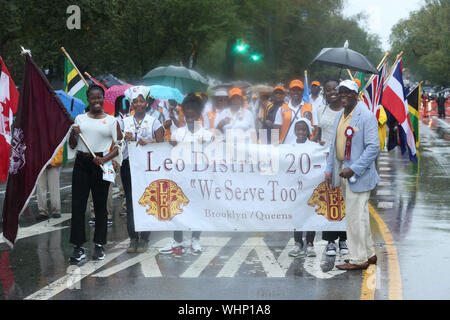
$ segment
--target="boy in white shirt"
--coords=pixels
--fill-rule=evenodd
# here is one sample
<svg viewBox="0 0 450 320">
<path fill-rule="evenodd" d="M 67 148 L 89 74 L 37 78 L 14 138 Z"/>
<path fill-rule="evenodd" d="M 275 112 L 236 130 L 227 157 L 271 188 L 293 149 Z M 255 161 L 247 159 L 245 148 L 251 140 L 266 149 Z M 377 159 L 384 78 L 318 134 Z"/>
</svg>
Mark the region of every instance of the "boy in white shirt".
<svg viewBox="0 0 450 320">
<path fill-rule="evenodd" d="M 201 144 L 211 142 L 214 138 L 213 134 L 202 126 L 200 120 L 204 106 L 201 98 L 193 94 L 188 94 L 182 102 L 182 109 L 186 125 L 175 130 L 172 134 L 170 143 L 174 146 L 180 143 L 196 142 Z M 158 251 L 161 253 L 166 254 L 181 254 L 186 253 L 183 244 L 183 231 L 174 231 L 174 239 Z M 200 231 L 193 231 L 191 241 L 191 251 L 194 255 L 203 252 L 199 242 L 200 235 Z"/>
</svg>

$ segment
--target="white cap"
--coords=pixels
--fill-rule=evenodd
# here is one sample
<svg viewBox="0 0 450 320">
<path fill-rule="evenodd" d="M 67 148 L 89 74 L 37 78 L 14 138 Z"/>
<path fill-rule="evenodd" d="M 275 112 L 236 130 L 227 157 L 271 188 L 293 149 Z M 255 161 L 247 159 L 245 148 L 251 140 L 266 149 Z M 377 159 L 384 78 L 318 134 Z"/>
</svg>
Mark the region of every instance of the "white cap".
<svg viewBox="0 0 450 320">
<path fill-rule="evenodd" d="M 312 125 L 309 119 L 305 118 L 299 118 L 301 119 L 297 120 L 295 124 L 299 123 L 300 122 L 305 122 L 309 130 L 309 133 L 311 136 L 312 132 Z"/>
<path fill-rule="evenodd" d="M 218 97 L 221 96 L 229 97 L 228 96 L 228 94 L 226 90 L 216 90 L 214 96 Z"/>
<path fill-rule="evenodd" d="M 349 80 L 348 79 L 341 82 L 336 89 L 339 90 L 340 87 L 344 87 L 348 88 L 348 89 L 353 91 L 358 94 L 359 92 L 359 88 L 355 81 Z"/>
</svg>

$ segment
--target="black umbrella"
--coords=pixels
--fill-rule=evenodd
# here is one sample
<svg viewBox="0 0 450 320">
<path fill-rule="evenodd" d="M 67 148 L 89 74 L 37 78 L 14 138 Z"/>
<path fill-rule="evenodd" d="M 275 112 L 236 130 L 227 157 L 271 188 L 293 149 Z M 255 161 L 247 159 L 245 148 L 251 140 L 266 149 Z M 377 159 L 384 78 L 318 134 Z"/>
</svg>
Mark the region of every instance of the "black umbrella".
<svg viewBox="0 0 450 320">
<path fill-rule="evenodd" d="M 343 47 L 339 48 L 326 48 L 322 49 L 320 53 L 315 57 L 312 63 L 317 62 L 335 66 L 342 68 L 350 69 L 358 71 L 376 74 L 378 73 L 377 69 L 370 63 L 366 57 L 359 53 L 355 51 L 348 48 L 348 40 Z"/>
</svg>

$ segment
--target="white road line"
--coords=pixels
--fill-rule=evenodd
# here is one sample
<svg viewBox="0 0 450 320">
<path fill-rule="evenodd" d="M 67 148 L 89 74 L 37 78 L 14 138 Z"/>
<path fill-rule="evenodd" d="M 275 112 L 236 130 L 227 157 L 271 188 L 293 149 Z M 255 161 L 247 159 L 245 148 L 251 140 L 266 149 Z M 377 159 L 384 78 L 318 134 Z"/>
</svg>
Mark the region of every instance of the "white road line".
<svg viewBox="0 0 450 320">
<path fill-rule="evenodd" d="M 383 209 L 389 209 L 393 208 L 394 203 L 392 202 L 378 202 L 377 207 Z"/>
<path fill-rule="evenodd" d="M 218 277 L 233 277 L 236 273 L 241 265 L 246 259 L 249 254 L 252 250 L 255 250 L 261 263 L 268 277 L 284 277 L 285 273 L 279 265 L 270 249 L 267 246 L 262 237 L 252 237 L 247 240 L 235 253 L 227 262 L 217 276 Z"/>
<path fill-rule="evenodd" d="M 305 271 L 306 271 L 313 276 L 320 279 L 329 279 L 338 275 L 346 272 L 346 270 L 340 270 L 335 267 L 344 262 L 345 258 L 339 254 L 336 255 L 334 266 L 332 270 L 325 272 L 324 273 L 321 267 L 322 254 L 325 250 L 327 245 L 327 241 L 319 241 L 314 243 L 315 250 L 316 254 L 316 257 L 305 257 L 304 266 Z"/>
<path fill-rule="evenodd" d="M 55 225 L 59 224 L 71 218 L 71 214 L 63 213 L 60 218 L 55 218 L 57 219 L 52 218 L 49 220 L 43 221 L 28 227 L 19 227 L 18 234 L 16 240 L 34 236 L 37 235 L 54 231 L 64 229 L 69 227 L 67 226 L 59 227 L 55 227 Z M 0 235 L 0 243 L 5 242 L 2 236 L 2 232 Z"/>
<path fill-rule="evenodd" d="M 391 182 L 385 181 L 380 181 L 378 184 L 378 186 L 391 186 L 392 184 Z"/>
<path fill-rule="evenodd" d="M 380 178 L 391 178 L 392 176 L 393 175 L 385 174 L 379 174 Z"/>
<path fill-rule="evenodd" d="M 381 167 L 380 166 L 379 171 L 391 171 L 391 168 L 389 167 Z"/>
<path fill-rule="evenodd" d="M 384 190 L 377 190 L 376 195 L 379 196 L 391 196 L 392 194 L 391 190 L 387 189 L 382 189 Z"/>
<path fill-rule="evenodd" d="M 141 264 L 141 270 L 144 276 L 144 277 L 148 278 L 157 277 L 162 277 L 162 274 L 158 265 L 156 261 L 155 256 L 160 253 L 156 251 L 155 251 L 151 254 L 153 255 L 152 257 L 142 261 Z M 171 241 L 169 240 L 171 239 L 167 238 L 163 240 L 166 242 Z"/>
<path fill-rule="evenodd" d="M 278 258 L 278 263 L 282 269 L 286 273 L 292 263 L 293 259 L 293 258 L 288 256 L 289 251 L 291 250 L 294 244 L 295 243 L 294 238 L 291 238 L 287 244 L 285 248 L 282 252 Z"/>
<path fill-rule="evenodd" d="M 389 165 L 389 162 L 387 161 L 378 161 L 378 165 Z"/>
<path fill-rule="evenodd" d="M 134 265 L 142 262 L 148 260 L 154 260 L 154 258 L 158 253 L 157 251 L 150 249 L 150 252 L 143 253 L 133 257 L 130 255 L 131 258 L 98 273 L 92 275 L 92 277 L 108 277 L 111 275 L 126 269 Z M 155 243 L 155 246 L 159 247 L 170 240 L 170 238 L 165 238 Z M 156 266 L 158 271 L 160 267 Z M 160 272 L 157 273 L 161 276 Z"/>
<path fill-rule="evenodd" d="M 198 277 L 201 273 L 218 254 L 223 247 L 228 243 L 231 238 L 227 237 L 220 238 L 216 237 L 212 237 L 206 238 L 202 237 L 200 240 L 203 248 L 206 250 L 200 254 L 200 255 L 186 271 L 179 276 L 182 278 L 193 278 Z"/>
<path fill-rule="evenodd" d="M 74 285 L 89 275 L 105 265 L 123 253 L 125 249 L 118 249 L 129 243 L 129 238 L 115 246 L 112 250 L 107 252 L 104 260 L 100 261 L 90 261 L 88 262 L 71 273 L 59 279 L 48 285 L 36 292 L 26 297 L 25 300 L 47 300 L 51 298 Z M 75 270 L 72 267 L 71 270 Z M 74 266 L 69 266 L 69 268 Z"/>
</svg>

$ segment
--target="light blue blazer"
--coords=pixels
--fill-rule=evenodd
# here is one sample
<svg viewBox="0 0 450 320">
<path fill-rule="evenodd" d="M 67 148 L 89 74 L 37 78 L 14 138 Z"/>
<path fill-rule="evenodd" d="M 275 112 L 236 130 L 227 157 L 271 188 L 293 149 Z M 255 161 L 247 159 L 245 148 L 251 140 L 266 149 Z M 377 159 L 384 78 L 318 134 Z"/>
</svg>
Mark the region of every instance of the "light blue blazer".
<svg viewBox="0 0 450 320">
<path fill-rule="evenodd" d="M 344 168 L 350 168 L 355 174 L 356 182 L 348 184 L 353 192 L 363 192 L 373 190 L 380 180 L 375 165 L 375 160 L 380 152 L 380 148 L 378 130 L 378 122 L 374 114 L 370 112 L 363 102 L 358 101 L 351 119 L 350 126 L 354 128 L 357 127 L 357 131 L 355 130 L 352 140 L 351 153 L 351 160 L 344 160 Z M 336 149 L 335 145 L 337 128 L 342 114 L 345 110 L 341 110 L 335 119 L 334 128 L 334 134 L 330 148 L 330 152 L 327 161 L 326 173 L 331 173 L 333 178 L 333 187 L 337 187 L 338 183 L 339 173 L 338 162 L 336 158 Z"/>
</svg>

